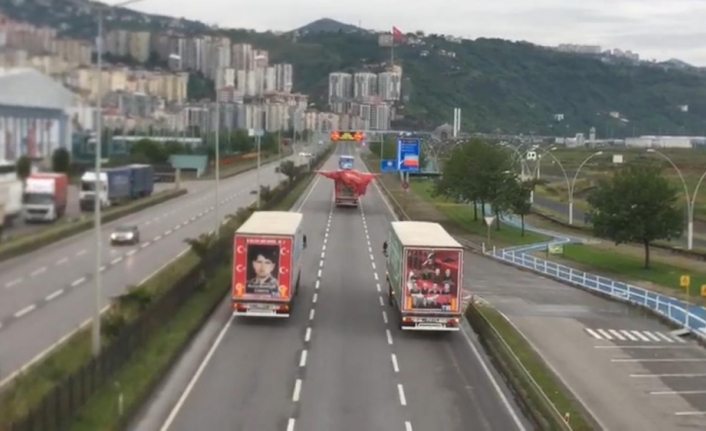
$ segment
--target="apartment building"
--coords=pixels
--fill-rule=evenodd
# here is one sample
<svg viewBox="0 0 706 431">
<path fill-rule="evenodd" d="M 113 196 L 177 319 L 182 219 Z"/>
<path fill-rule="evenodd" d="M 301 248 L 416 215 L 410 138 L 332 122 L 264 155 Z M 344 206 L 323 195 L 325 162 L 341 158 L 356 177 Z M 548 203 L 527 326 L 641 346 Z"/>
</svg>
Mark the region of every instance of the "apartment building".
<svg viewBox="0 0 706 431">
<path fill-rule="evenodd" d="M 259 68 L 266 69 L 269 65 L 269 52 L 264 50 L 253 50 L 253 68 Z"/>
<path fill-rule="evenodd" d="M 291 64 L 284 63 L 282 64 L 275 64 L 276 84 L 275 83 L 276 91 L 280 92 L 291 93 L 293 86 L 293 68 Z"/>
<path fill-rule="evenodd" d="M 112 30 L 106 33 L 104 40 L 104 50 L 108 53 L 117 56 L 124 57 L 130 55 L 130 32 L 126 30 L 118 29 L 116 30 Z"/>
<path fill-rule="evenodd" d="M 14 21 L 3 15 L 0 15 L 0 31 L 4 36 L 4 46 L 11 48 L 21 49 L 26 51 L 31 55 L 36 55 L 45 54 L 48 52 L 52 52 L 53 42 L 57 37 L 57 30 L 46 27 L 36 27 L 30 24 L 21 22 Z"/>
<path fill-rule="evenodd" d="M 378 78 L 376 74 L 372 73 L 364 72 L 354 74 L 353 79 L 354 90 L 353 91 L 353 97 L 358 99 L 370 96 L 377 94 L 378 86 Z"/>
<path fill-rule="evenodd" d="M 337 101 L 349 99 L 352 97 L 352 86 L 353 78 L 350 73 L 335 72 L 330 74 L 329 75 L 329 89 L 328 93 L 329 99 L 329 105 Z"/>
<path fill-rule="evenodd" d="M 254 69 L 254 60 L 253 49 L 250 44 L 234 44 L 232 47 L 232 67 L 237 70 L 248 71 Z"/>
<path fill-rule="evenodd" d="M 150 58 L 151 36 L 151 32 L 130 32 L 128 41 L 129 45 L 129 55 L 135 60 L 141 63 L 147 62 Z"/>
<path fill-rule="evenodd" d="M 383 101 L 399 101 L 401 97 L 401 74 L 394 72 L 383 72 L 378 75 L 378 93 Z"/>
<path fill-rule="evenodd" d="M 222 89 L 226 87 L 235 87 L 236 77 L 236 73 L 235 69 L 229 67 L 227 68 L 224 67 L 216 69 L 216 75 L 214 81 L 215 89 L 218 90 Z"/>
<path fill-rule="evenodd" d="M 61 38 L 54 41 L 53 46 L 54 48 L 52 52 L 55 52 L 57 56 L 66 61 L 67 63 L 80 66 L 86 66 L 92 64 L 92 58 L 93 46 L 89 43 L 83 40 L 66 38 Z"/>
</svg>

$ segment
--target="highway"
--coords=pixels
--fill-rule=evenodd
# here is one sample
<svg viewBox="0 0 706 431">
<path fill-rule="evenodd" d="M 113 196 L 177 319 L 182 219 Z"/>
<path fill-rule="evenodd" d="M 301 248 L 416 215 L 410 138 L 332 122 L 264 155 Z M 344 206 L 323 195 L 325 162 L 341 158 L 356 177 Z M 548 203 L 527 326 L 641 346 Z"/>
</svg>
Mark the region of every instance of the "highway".
<svg viewBox="0 0 706 431">
<path fill-rule="evenodd" d="M 68 190 L 67 205 L 64 217 L 60 220 L 52 224 L 44 223 L 25 223 L 21 215 L 12 221 L 12 226 L 7 229 L 4 233 L 3 240 L 6 240 L 15 236 L 29 234 L 64 223 L 68 220 L 73 220 L 84 216 L 91 217 L 92 212 L 81 212 L 79 206 L 79 187 L 75 185 L 69 185 Z M 174 183 L 155 183 L 154 193 L 174 188 Z"/>
<path fill-rule="evenodd" d="M 35 360 L 56 342 L 70 333 L 92 316 L 94 300 L 94 285 L 91 279 L 95 269 L 95 237 L 92 231 L 71 237 L 26 255 L 0 263 L 0 346 L 0 386 L 7 382 L 17 370 Z M 110 299 L 124 293 L 126 286 L 137 285 L 189 247 L 183 241 L 214 229 L 217 223 L 214 215 L 215 199 L 214 181 L 193 181 L 185 184 L 188 194 L 103 226 L 102 251 L 102 290 L 105 306 L 109 304 Z M 250 192 L 256 189 L 256 170 L 221 181 L 220 193 L 220 218 L 254 201 L 256 197 Z M 141 244 L 134 246 L 111 247 L 109 243 L 109 236 L 113 229 L 120 224 L 137 224 L 141 233 Z M 273 186 L 285 177 L 274 172 L 278 161 L 261 168 L 261 184 Z M 311 147 L 310 152 L 323 149 Z M 298 156 L 289 156 L 300 161 Z"/>
<path fill-rule="evenodd" d="M 502 311 L 522 333 L 577 397 L 588 408 L 599 423 L 600 429 L 622 431 L 706 429 L 706 351 L 694 341 L 673 335 L 669 327 L 633 308 L 528 272 L 470 253 L 466 253 L 466 280 L 470 280 L 474 293 Z"/>
<path fill-rule="evenodd" d="M 332 208 L 333 182 L 319 177 L 301 205 L 309 247 L 305 251 L 302 285 L 293 316 L 288 320 L 232 318 L 227 299 L 211 318 L 129 429 L 136 431 L 191 431 L 195 429 L 224 429 L 248 431 L 271 431 L 446 430 L 450 431 L 483 430 L 523 431 L 533 429 L 520 414 L 474 337 L 462 333 L 440 334 L 402 333 L 393 320 L 395 315 L 385 300 L 385 270 L 381 247 L 393 216 L 376 188 L 371 186 L 359 209 Z M 334 157 L 327 162 L 326 169 L 337 169 Z"/>
</svg>

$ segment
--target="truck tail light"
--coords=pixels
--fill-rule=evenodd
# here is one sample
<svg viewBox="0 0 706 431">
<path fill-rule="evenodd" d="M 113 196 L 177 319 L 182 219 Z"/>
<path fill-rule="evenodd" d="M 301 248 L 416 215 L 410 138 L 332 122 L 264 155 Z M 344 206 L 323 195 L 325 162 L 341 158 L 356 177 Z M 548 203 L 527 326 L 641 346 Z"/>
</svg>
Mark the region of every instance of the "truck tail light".
<svg viewBox="0 0 706 431">
<path fill-rule="evenodd" d="M 247 306 L 243 304 L 236 303 L 235 305 L 234 303 L 234 307 L 236 311 L 241 312 L 247 311 Z"/>
<path fill-rule="evenodd" d="M 408 317 L 403 317 L 403 319 L 402 319 L 404 323 L 411 323 L 412 321 L 412 319 Z"/>
<path fill-rule="evenodd" d="M 447 326 L 451 326 L 453 327 L 457 326 L 458 322 L 458 319 L 452 318 L 447 321 Z"/>
<path fill-rule="evenodd" d="M 289 306 L 287 305 L 282 305 L 278 307 L 277 311 L 280 312 L 289 312 Z"/>
</svg>

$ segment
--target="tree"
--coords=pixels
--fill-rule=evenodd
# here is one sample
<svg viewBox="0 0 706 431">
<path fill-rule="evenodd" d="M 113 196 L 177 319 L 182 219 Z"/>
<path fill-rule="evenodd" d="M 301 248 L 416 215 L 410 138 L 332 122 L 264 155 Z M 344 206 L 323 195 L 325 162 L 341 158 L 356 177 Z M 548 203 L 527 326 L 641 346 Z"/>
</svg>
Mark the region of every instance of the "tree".
<svg viewBox="0 0 706 431">
<path fill-rule="evenodd" d="M 260 150 L 263 152 L 268 151 L 277 151 L 278 147 L 278 142 L 276 134 L 270 133 L 265 133 L 261 138 Z"/>
<path fill-rule="evenodd" d="M 594 234 L 599 237 L 608 238 L 614 241 L 616 245 L 635 241 L 643 245 L 645 254 L 644 265 L 646 269 L 650 267 L 650 244 L 658 240 L 670 240 L 681 236 L 683 228 L 683 211 L 679 208 L 678 190 L 671 185 L 658 166 L 630 164 L 616 172 L 612 178 L 601 181 L 588 197 L 588 201 L 591 206 L 590 216 L 592 220 Z"/>
<path fill-rule="evenodd" d="M 524 217 L 530 213 L 531 209 L 531 203 L 530 201 L 531 195 L 536 185 L 535 180 L 527 181 L 519 181 L 515 180 L 513 183 L 509 183 L 510 187 L 508 191 L 509 205 L 512 212 L 520 217 L 521 221 L 521 236 L 525 236 L 525 222 Z"/>
<path fill-rule="evenodd" d="M 70 168 L 70 156 L 68 151 L 64 148 L 57 148 L 54 152 L 52 156 L 52 172 L 68 173 Z"/>
<path fill-rule="evenodd" d="M 290 184 L 299 172 L 299 170 L 295 164 L 292 160 L 288 160 L 281 162 L 279 169 L 280 172 L 287 177 Z"/>
<path fill-rule="evenodd" d="M 169 155 L 164 146 L 157 142 L 149 139 L 141 139 L 131 146 L 130 151 L 130 155 L 143 155 L 151 163 L 159 164 L 167 162 Z"/>
<path fill-rule="evenodd" d="M 18 160 L 16 164 L 16 174 L 24 183 L 29 176 L 31 172 L 31 160 L 26 156 L 21 156 Z"/>
</svg>

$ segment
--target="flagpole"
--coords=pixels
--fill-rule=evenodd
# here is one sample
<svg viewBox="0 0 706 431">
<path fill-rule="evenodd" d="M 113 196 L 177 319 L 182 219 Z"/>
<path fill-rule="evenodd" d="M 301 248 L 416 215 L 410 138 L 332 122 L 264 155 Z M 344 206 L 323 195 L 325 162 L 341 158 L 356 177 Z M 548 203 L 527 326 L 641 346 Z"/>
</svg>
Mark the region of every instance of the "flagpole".
<svg viewBox="0 0 706 431">
<path fill-rule="evenodd" d="M 391 50 L 391 65 L 390 70 L 391 72 L 394 71 L 394 42 L 395 40 L 394 27 L 392 31 Z"/>
</svg>

